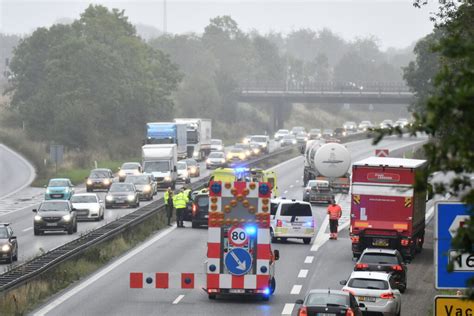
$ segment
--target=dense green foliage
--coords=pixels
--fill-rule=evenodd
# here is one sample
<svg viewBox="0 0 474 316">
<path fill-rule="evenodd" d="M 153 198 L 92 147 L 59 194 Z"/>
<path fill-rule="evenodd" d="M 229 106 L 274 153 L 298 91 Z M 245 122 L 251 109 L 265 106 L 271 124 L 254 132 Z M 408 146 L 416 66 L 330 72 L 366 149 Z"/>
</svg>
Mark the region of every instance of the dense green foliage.
<svg viewBox="0 0 474 316">
<path fill-rule="evenodd" d="M 180 76 L 176 68 L 162 52 L 153 49 L 142 41 L 136 34 L 134 26 L 130 24 L 122 11 L 115 10 L 111 11 L 101 6 L 89 6 L 78 20 L 69 25 L 54 24 L 51 28 L 39 28 L 29 37 L 21 41 L 16 49 L 10 67 L 14 74 L 12 106 L 24 120 L 28 134 L 35 140 L 59 142 L 71 148 L 81 148 L 107 146 L 111 139 L 124 138 L 134 139 L 138 143 L 143 137 L 143 124 L 148 120 L 160 120 L 172 117 L 173 107 L 171 92 L 176 89 Z"/>
</svg>

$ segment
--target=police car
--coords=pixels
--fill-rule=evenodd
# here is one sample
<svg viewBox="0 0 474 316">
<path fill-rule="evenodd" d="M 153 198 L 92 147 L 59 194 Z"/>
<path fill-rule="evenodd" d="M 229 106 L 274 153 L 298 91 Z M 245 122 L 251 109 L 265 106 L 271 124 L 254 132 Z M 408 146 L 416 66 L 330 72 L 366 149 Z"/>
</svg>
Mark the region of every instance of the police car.
<svg viewBox="0 0 474 316">
<path fill-rule="evenodd" d="M 270 231 L 273 243 L 279 240 L 285 241 L 290 238 L 302 239 L 305 244 L 309 244 L 315 235 L 315 222 L 310 203 L 301 201 L 282 198 L 280 199 L 271 199 L 271 227 Z"/>
</svg>

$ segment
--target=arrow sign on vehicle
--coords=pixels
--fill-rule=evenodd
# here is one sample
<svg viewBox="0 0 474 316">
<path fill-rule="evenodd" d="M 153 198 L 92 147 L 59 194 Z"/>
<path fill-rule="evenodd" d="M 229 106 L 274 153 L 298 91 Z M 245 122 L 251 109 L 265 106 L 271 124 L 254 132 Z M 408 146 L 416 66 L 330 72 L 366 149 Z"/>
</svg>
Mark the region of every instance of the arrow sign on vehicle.
<svg viewBox="0 0 474 316">
<path fill-rule="evenodd" d="M 241 262 L 235 253 L 236 252 L 232 252 L 230 253 L 233 258 L 237 263 L 237 267 L 236 267 L 237 269 L 245 271 L 246 269 L 246 262 Z"/>
</svg>

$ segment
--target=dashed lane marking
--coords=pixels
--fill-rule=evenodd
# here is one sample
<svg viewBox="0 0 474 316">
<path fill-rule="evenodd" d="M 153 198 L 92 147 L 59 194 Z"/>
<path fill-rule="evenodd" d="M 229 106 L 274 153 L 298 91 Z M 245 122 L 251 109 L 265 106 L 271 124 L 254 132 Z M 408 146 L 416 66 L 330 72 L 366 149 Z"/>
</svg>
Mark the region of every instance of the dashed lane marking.
<svg viewBox="0 0 474 316">
<path fill-rule="evenodd" d="M 308 270 L 306 269 L 302 269 L 299 271 L 298 278 L 306 278 L 308 274 Z"/>
<path fill-rule="evenodd" d="M 313 262 L 314 258 L 314 256 L 306 256 L 304 263 L 311 264 Z"/>
<path fill-rule="evenodd" d="M 179 295 L 173 302 L 172 304 L 176 304 L 175 305 L 179 303 L 184 297 L 186 295 Z"/>
<path fill-rule="evenodd" d="M 288 186 L 291 188 L 292 188 L 295 186 L 293 185 Z"/>
<path fill-rule="evenodd" d="M 281 314 L 284 315 L 291 315 L 293 311 L 295 304 L 293 303 L 286 303 Z"/>
<path fill-rule="evenodd" d="M 300 294 L 301 288 L 302 290 L 302 285 L 294 285 L 291 290 L 290 294 L 296 295 Z"/>
<path fill-rule="evenodd" d="M 299 183 L 299 180 L 296 180 L 296 183 Z"/>
<path fill-rule="evenodd" d="M 25 232 L 33 229 L 33 227 L 29 227 L 25 229 L 23 229 L 23 232 Z"/>
<path fill-rule="evenodd" d="M 288 193 L 288 190 L 286 190 L 285 189 L 284 194 Z"/>
</svg>

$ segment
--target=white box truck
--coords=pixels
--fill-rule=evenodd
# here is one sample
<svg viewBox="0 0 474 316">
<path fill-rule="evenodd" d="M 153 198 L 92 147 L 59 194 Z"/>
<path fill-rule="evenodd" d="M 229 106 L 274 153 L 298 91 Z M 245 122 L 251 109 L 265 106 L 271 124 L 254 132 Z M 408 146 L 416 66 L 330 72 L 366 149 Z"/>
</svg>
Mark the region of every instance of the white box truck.
<svg viewBox="0 0 474 316">
<path fill-rule="evenodd" d="M 151 175 L 159 188 L 166 188 L 170 187 L 175 188 L 177 177 L 177 170 L 176 166 L 177 162 L 177 144 L 149 144 L 142 146 L 142 160 L 143 172 Z"/>
</svg>

